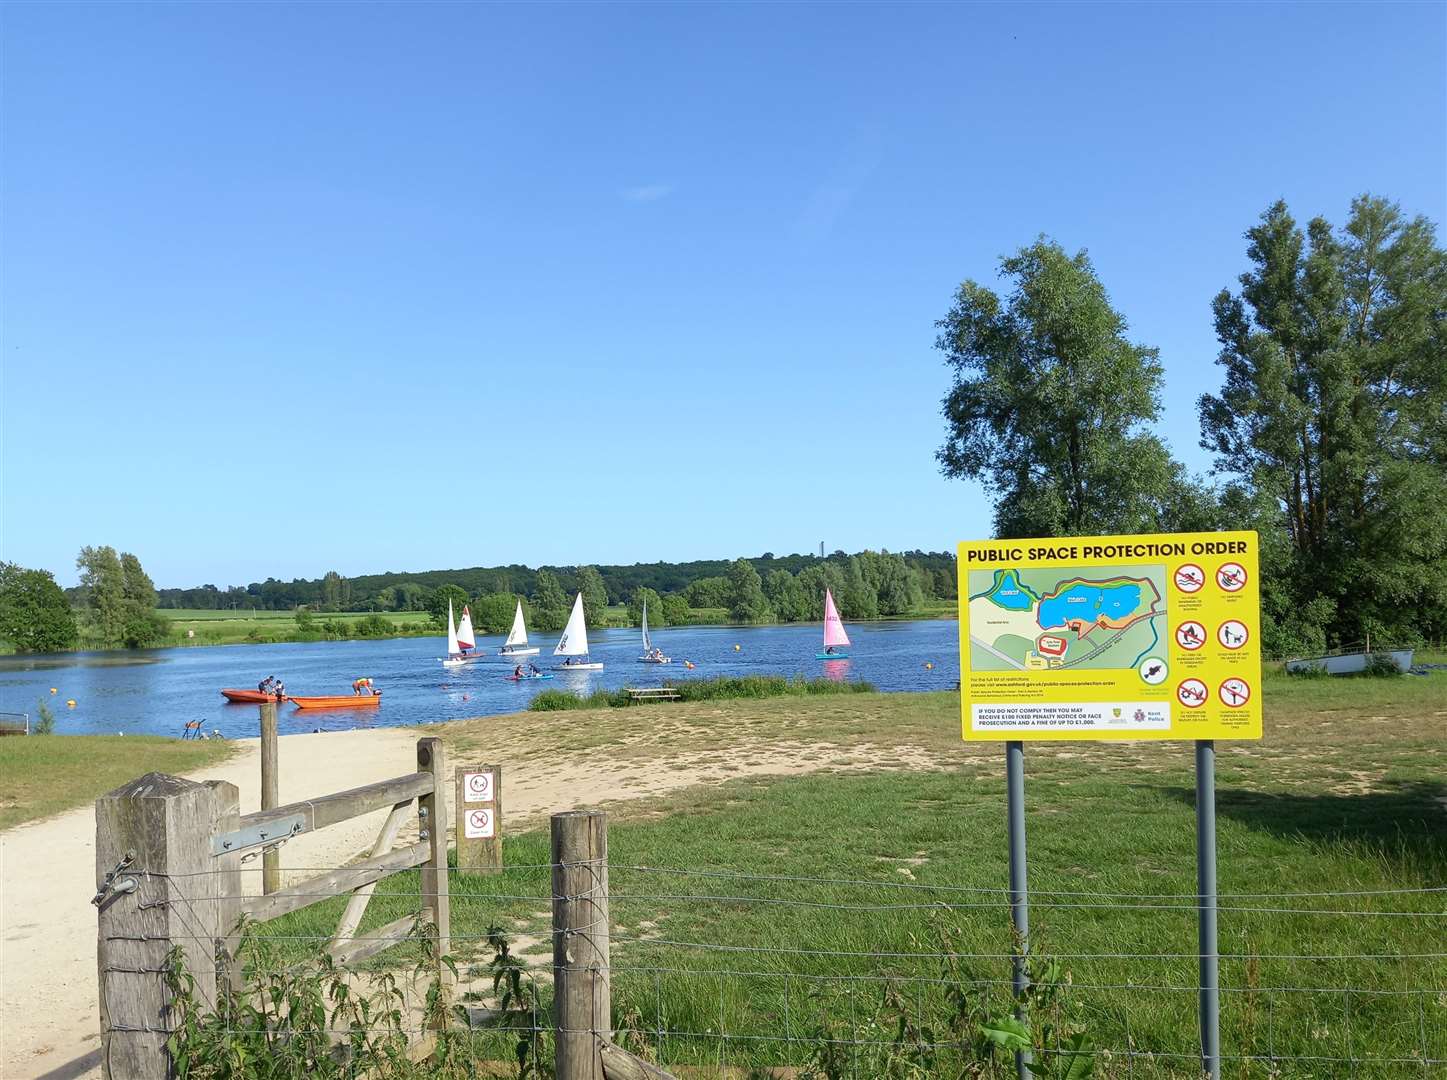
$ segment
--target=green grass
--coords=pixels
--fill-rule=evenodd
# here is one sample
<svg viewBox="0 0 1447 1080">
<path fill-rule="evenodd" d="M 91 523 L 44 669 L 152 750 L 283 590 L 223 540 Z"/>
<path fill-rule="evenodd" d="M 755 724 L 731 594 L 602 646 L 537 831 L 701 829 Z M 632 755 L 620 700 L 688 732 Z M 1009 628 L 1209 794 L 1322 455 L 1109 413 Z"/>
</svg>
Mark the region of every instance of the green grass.
<svg viewBox="0 0 1447 1080">
<path fill-rule="evenodd" d="M 718 677 L 712 679 L 665 681 L 664 685 L 674 690 L 682 702 L 769 698 L 785 696 L 811 696 L 874 692 L 874 687 L 867 682 L 796 678 L 773 676 Z M 543 712 L 669 704 L 658 700 L 635 700 L 627 687 L 611 691 L 599 689 L 586 696 L 571 691 L 545 690 L 535 696 L 529 707 L 531 711 Z"/>
<path fill-rule="evenodd" d="M 183 740 L 153 736 L 33 736 L 0 738 L 0 829 L 43 818 L 87 803 L 145 773 L 155 771 L 177 774 L 211 765 L 230 756 L 234 747 L 221 740 Z"/>
<path fill-rule="evenodd" d="M 322 628 L 323 622 L 334 621 L 350 627 L 373 614 L 368 612 L 317 613 L 313 615 L 314 630 L 299 631 L 292 611 L 227 611 L 187 609 L 156 609 L 172 625 L 165 646 L 292 642 L 326 640 L 328 635 Z M 379 613 L 396 631 L 395 636 L 411 636 L 437 633 L 426 611 Z"/>
<path fill-rule="evenodd" d="M 462 722 L 439 727 L 454 753 L 486 745 L 499 761 L 528 760 L 543 768 L 577 754 L 618 770 L 704 753 L 745 760 L 806 743 L 828 762 L 830 748 L 867 748 L 881 766 L 873 772 L 817 773 L 793 779 L 741 779 L 609 807 L 614 1016 L 636 1010 L 641 1028 L 699 1033 L 664 1039 L 661 1059 L 671 1064 L 779 1065 L 803 1061 L 802 1042 L 829 1023 L 838 1037 L 875 1038 L 868 1025 L 887 982 L 927 1015 L 942 1009 L 940 925 L 948 929 L 980 999 L 1004 1009 L 1011 943 L 1001 890 L 1007 879 L 1001 747 L 959 742 L 957 694 L 943 693 L 718 701 L 528 716 L 526 723 Z M 1417 889 L 1447 885 L 1447 789 L 1439 765 L 1447 714 L 1447 671 L 1424 678 L 1329 680 L 1267 679 L 1265 740 L 1218 747 L 1218 831 L 1223 1044 L 1228 1054 L 1340 1058 L 1353 1062 L 1232 1063 L 1227 1076 L 1427 1076 L 1434 1067 L 1375 1059 L 1447 1058 L 1447 962 L 1438 956 L 1444 920 L 1441 892 L 1318 897 L 1286 894 Z M 1180 743 L 1030 745 L 1026 756 L 1033 929 L 1037 943 L 1061 959 L 1074 985 L 1070 994 L 1096 1045 L 1132 1054 L 1101 1061 L 1098 1076 L 1195 1077 L 1194 789 L 1189 745 Z M 495 922 L 530 936 L 533 964 L 548 965 L 548 836 L 533 827 L 505 838 L 507 874 L 493 878 L 455 875 L 452 902 L 454 946 L 466 967 L 481 964 L 477 939 Z M 329 934 L 345 902 L 338 898 L 265 927 L 299 956 L 307 934 Z M 417 877 L 409 873 L 382 883 L 362 932 L 417 908 Z M 677 875 L 639 867 L 704 870 L 741 877 Z M 840 878 L 866 884 L 788 881 L 786 877 Z M 664 943 L 695 942 L 731 948 L 720 951 Z"/>
</svg>

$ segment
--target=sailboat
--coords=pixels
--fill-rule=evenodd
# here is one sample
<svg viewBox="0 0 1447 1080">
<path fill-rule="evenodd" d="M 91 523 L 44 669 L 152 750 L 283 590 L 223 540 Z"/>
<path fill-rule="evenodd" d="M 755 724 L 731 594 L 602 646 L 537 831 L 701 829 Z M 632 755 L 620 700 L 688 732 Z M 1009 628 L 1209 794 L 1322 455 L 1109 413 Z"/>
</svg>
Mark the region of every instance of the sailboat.
<svg viewBox="0 0 1447 1080">
<path fill-rule="evenodd" d="M 645 598 L 643 602 L 642 615 L 642 635 L 643 653 L 639 658 L 640 662 L 660 664 L 667 664 L 671 662 L 671 658 L 662 654 L 661 650 L 654 646 L 649 633 L 647 615 L 647 603 Z"/>
<path fill-rule="evenodd" d="M 554 656 L 562 656 L 566 658 L 563 664 L 555 666 L 554 670 L 601 670 L 604 665 L 600 662 L 590 662 L 588 658 L 589 650 L 583 604 L 580 591 L 576 597 L 570 616 L 554 652 Z"/>
<path fill-rule="evenodd" d="M 469 607 L 465 604 L 460 624 L 455 624 L 452 603 L 449 599 L 448 619 L 447 656 L 441 660 L 445 665 L 453 666 L 476 661 L 482 655 L 475 650 L 474 633 L 471 620 Z"/>
<path fill-rule="evenodd" d="M 499 651 L 498 656 L 517 656 L 536 655 L 541 651 L 538 647 L 529 647 L 527 643 L 527 634 L 522 606 L 519 599 L 511 630 L 503 646 Z"/>
<path fill-rule="evenodd" d="M 826 588 L 824 619 L 824 651 L 816 654 L 816 659 L 829 660 L 847 659 L 849 655 L 845 649 L 851 644 L 836 607 L 830 590 Z"/>
</svg>

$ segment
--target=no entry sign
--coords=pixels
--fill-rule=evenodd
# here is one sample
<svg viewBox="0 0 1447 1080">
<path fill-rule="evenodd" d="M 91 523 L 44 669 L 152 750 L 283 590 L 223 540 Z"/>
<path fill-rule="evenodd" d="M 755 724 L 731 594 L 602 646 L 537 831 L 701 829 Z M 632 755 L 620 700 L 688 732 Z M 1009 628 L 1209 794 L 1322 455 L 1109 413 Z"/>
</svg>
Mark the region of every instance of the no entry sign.
<svg viewBox="0 0 1447 1080">
<path fill-rule="evenodd" d="M 962 733 L 965 740 L 1154 739 L 1256 739 L 1261 737 L 1259 628 L 1258 539 L 1254 531 L 982 541 L 959 544 Z"/>
</svg>

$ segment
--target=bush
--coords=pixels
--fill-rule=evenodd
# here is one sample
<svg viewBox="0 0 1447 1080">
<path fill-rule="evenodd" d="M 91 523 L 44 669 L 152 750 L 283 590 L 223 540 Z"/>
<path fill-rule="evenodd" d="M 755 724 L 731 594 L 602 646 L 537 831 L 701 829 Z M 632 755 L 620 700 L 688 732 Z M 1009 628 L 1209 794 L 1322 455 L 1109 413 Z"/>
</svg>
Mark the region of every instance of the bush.
<svg viewBox="0 0 1447 1080">
<path fill-rule="evenodd" d="M 373 613 L 357 620 L 352 629 L 354 634 L 359 637 L 374 638 L 385 637 L 391 635 L 395 629 L 392 623 L 381 615 Z"/>
<path fill-rule="evenodd" d="M 806 679 L 801 676 L 790 679 L 779 675 L 761 676 L 725 677 L 703 680 L 682 680 L 665 683 L 678 692 L 681 701 L 702 701 L 732 699 L 755 699 L 792 695 L 829 695 L 873 692 L 875 688 L 868 682 L 837 682 L 826 679 Z M 529 705 L 530 711 L 555 711 L 627 706 L 650 703 L 632 700 L 626 687 L 615 691 L 598 690 L 586 696 L 570 691 L 549 689 L 538 694 Z"/>
<path fill-rule="evenodd" d="M 31 726 L 30 733 L 34 735 L 48 735 L 53 734 L 55 725 L 55 715 L 44 699 L 37 700 L 35 723 Z"/>
<path fill-rule="evenodd" d="M 1403 673 L 1390 656 L 1383 653 L 1373 653 L 1368 655 L 1366 666 L 1361 675 L 1365 677 L 1378 678 L 1391 678 L 1401 676 Z"/>
</svg>

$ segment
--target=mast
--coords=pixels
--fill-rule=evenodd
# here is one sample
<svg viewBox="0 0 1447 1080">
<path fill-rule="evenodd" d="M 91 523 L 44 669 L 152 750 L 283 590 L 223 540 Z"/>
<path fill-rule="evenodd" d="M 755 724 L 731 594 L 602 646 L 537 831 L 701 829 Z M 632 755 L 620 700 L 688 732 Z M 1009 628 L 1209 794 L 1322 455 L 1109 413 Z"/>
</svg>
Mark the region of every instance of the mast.
<svg viewBox="0 0 1447 1080">
<path fill-rule="evenodd" d="M 643 602 L 642 617 L 642 631 L 643 647 L 645 655 L 652 651 L 652 646 L 648 628 L 647 611 L 647 602 L 645 597 Z"/>
</svg>

